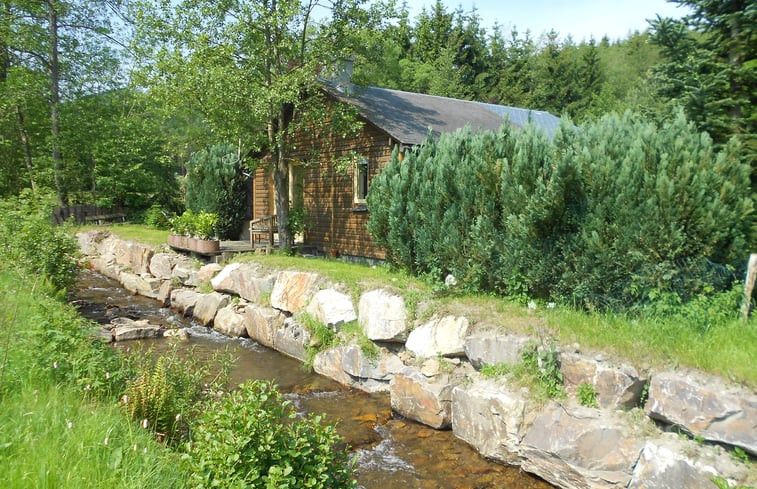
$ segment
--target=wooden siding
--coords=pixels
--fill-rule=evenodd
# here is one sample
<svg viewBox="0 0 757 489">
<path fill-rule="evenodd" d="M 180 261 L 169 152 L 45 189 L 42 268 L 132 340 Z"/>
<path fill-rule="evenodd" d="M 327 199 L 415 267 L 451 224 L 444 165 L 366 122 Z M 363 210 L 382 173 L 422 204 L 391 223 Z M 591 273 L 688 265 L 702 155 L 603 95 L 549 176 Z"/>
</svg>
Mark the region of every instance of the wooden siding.
<svg viewBox="0 0 757 489">
<path fill-rule="evenodd" d="M 273 212 L 272 200 L 273 196 L 272 181 L 269 171 L 259 166 L 255 171 L 253 179 L 252 192 L 252 219 L 256 219 L 262 217 L 271 215 Z"/>
<path fill-rule="evenodd" d="M 353 138 L 331 138 L 328 152 L 309 135 L 303 134 L 294 140 L 296 149 L 291 155 L 292 160 L 304 166 L 304 203 L 306 218 L 305 244 L 313 246 L 326 253 L 336 251 L 341 254 L 372 258 L 385 259 L 385 252 L 376 246 L 365 227 L 369 216 L 368 210 L 354 203 L 353 184 L 354 167 L 348 164 L 346 169 L 337 169 L 333 163 L 335 159 L 353 152 L 368 159 L 369 183 L 389 161 L 393 145 L 388 134 L 366 121 L 359 135 Z"/>
</svg>

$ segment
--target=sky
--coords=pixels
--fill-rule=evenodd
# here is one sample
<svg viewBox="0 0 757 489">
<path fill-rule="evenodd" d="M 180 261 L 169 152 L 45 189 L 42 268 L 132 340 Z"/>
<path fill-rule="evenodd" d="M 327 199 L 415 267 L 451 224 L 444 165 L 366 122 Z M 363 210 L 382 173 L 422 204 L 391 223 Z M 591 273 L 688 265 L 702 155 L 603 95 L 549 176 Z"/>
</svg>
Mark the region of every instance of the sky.
<svg viewBox="0 0 757 489">
<path fill-rule="evenodd" d="M 575 41 L 589 40 L 592 36 L 598 41 L 606 34 L 612 41 L 625 38 L 635 30 L 642 31 L 648 27 L 647 19 L 654 19 L 657 13 L 664 17 L 680 18 L 690 12 L 686 9 L 662 0 L 442 0 L 448 11 L 454 11 L 458 6 L 462 6 L 464 12 L 469 12 L 475 5 L 483 27 L 490 31 L 495 22 L 502 26 L 504 34 L 508 34 L 513 26 L 517 27 L 519 33 L 523 34 L 527 29 L 531 31 L 532 38 L 538 39 L 540 35 L 554 28 L 563 40 L 569 33 Z M 406 0 L 411 20 L 416 18 L 424 6 L 430 11 L 436 0 Z"/>
</svg>

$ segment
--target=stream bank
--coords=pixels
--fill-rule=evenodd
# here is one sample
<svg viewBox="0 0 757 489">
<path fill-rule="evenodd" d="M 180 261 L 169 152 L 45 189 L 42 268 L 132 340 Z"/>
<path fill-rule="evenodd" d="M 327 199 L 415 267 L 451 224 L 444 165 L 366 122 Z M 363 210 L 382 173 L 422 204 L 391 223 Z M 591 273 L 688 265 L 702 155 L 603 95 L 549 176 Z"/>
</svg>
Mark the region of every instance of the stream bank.
<svg viewBox="0 0 757 489">
<path fill-rule="evenodd" d="M 731 483 L 756 484 L 757 478 L 750 464 L 735 462 L 727 450 L 736 448 L 753 456 L 757 454 L 757 396 L 753 391 L 700 372 L 684 371 L 645 372 L 626 364 L 614 364 L 599 356 L 590 357 L 573 348 L 556 350 L 568 398 L 543 404 L 535 402 L 528 391 L 499 380 L 484 379 L 477 370 L 486 364 L 517 363 L 524 348 L 534 339 L 491 331 L 476 331 L 464 316 L 434 317 L 418 324 L 409 316 L 402 297 L 388 288 L 365 291 L 356 302 L 338 286 L 315 274 L 286 270 L 270 270 L 255 264 L 208 265 L 200 268 L 185 256 L 156 252 L 150 248 L 95 231 L 78 234 L 79 242 L 92 267 L 137 294 L 154 299 L 230 337 L 246 337 L 300 361 L 308 360 L 307 349 L 315 342 L 302 322 L 303 312 L 334 329 L 356 320 L 366 337 L 375 343 L 378 357 L 353 344 L 341 345 L 321 351 L 312 360 L 315 371 L 344 385 L 375 393 L 388 393 L 392 411 L 437 429 L 448 429 L 487 458 L 522 468 L 557 486 L 571 488 L 714 487 L 711 478 L 720 475 Z M 578 387 L 587 384 L 597 392 L 597 409 L 580 405 L 574 397 Z M 203 293 L 196 290 L 209 280 L 214 292 Z M 673 433 L 673 427 L 692 438 Z M 648 398 L 641 407 L 644 392 Z"/>
</svg>

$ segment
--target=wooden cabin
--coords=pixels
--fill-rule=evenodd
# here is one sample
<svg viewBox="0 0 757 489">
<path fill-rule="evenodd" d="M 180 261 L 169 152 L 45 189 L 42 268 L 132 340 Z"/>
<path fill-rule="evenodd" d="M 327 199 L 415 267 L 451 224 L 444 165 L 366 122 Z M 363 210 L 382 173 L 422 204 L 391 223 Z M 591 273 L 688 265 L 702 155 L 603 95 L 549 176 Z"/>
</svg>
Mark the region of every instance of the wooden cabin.
<svg viewBox="0 0 757 489">
<path fill-rule="evenodd" d="M 327 97 L 351 104 L 358 109 L 364 126 L 355 137 L 343 139 L 337 135 L 328 134 L 329 126 L 296 135 L 290 155 L 290 204 L 292 208 L 303 207 L 306 213 L 304 243 L 326 254 L 379 259 L 385 259 L 385 251 L 377 247 L 365 227 L 369 214 L 365 199 L 372 180 L 390 160 L 392 152 L 396 146 L 400 153 L 425 141 L 430 131 L 435 138 L 468 125 L 474 130 L 499 130 L 506 115 L 512 126 L 521 127 L 529 121 L 543 128 L 550 138 L 559 124 L 559 118 L 545 112 L 372 87 L 360 87 L 349 84 L 325 83 Z M 252 197 L 253 219 L 274 215 L 273 180 L 271 173 L 260 167 L 254 174 Z"/>
</svg>

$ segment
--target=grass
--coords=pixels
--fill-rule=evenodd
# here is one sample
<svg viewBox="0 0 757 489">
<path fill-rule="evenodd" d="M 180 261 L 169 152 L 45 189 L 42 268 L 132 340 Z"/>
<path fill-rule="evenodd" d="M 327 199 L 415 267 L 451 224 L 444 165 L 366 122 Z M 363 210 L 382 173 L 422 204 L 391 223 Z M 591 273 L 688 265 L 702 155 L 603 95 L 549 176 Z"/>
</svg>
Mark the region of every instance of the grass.
<svg viewBox="0 0 757 489">
<path fill-rule="evenodd" d="M 149 246 L 156 247 L 167 244 L 167 238 L 170 233 L 168 230 L 161 230 L 152 228 L 141 224 L 123 223 L 111 223 L 113 224 L 99 226 L 93 225 L 80 226 L 72 228 L 74 232 L 93 230 L 107 231 L 120 237 L 125 240 L 139 242 Z"/>
<path fill-rule="evenodd" d="M 484 294 L 440 293 L 427 283 L 402 271 L 396 271 L 387 266 L 369 266 L 330 259 L 316 259 L 273 254 L 268 256 L 245 254 L 237 257 L 235 261 L 253 261 L 275 269 L 292 269 L 317 273 L 335 283 L 342 283 L 355 302 L 363 291 L 381 287 L 390 289 L 404 297 L 410 317 L 425 320 L 434 315 L 452 314 L 466 316 L 478 327 L 531 335 L 542 339 L 553 338 L 560 344 L 579 343 L 584 350 L 596 349 L 642 368 L 690 367 L 717 374 L 754 388 L 757 384 L 757 372 L 752 359 L 757 358 L 757 320 L 744 321 L 735 318 L 726 320 L 719 319 L 707 328 L 696 327 L 685 317 L 660 317 L 636 318 L 621 314 L 585 312 L 566 307 L 552 309 L 540 308 L 534 311 L 508 299 Z M 124 238 L 142 242 L 163 244 L 168 233 L 136 225 L 115 225 L 95 228 L 109 230 Z"/>
<path fill-rule="evenodd" d="M 86 322 L 78 318 L 74 309 L 49 295 L 50 291 L 46 283 L 25 277 L 0 260 L 0 475 L 3 488 L 53 487 L 77 489 L 81 487 L 116 488 L 184 488 L 187 477 L 177 455 L 155 442 L 153 433 L 136 427 L 119 408 L 109 387 L 111 382 L 116 389 L 121 373 L 115 369 L 113 352 L 89 335 Z"/>
<path fill-rule="evenodd" d="M 3 401 L 0 411 L 0 471 L 4 489 L 44 488 L 48 487 L 78 489 L 83 487 L 143 489 L 147 487 L 159 489 L 184 487 L 185 477 L 179 469 L 178 455 L 159 445 L 150 432 L 134 426 L 117 407 L 82 402 L 80 395 L 54 386 L 45 386 L 40 389 L 27 388 Z"/>
</svg>

